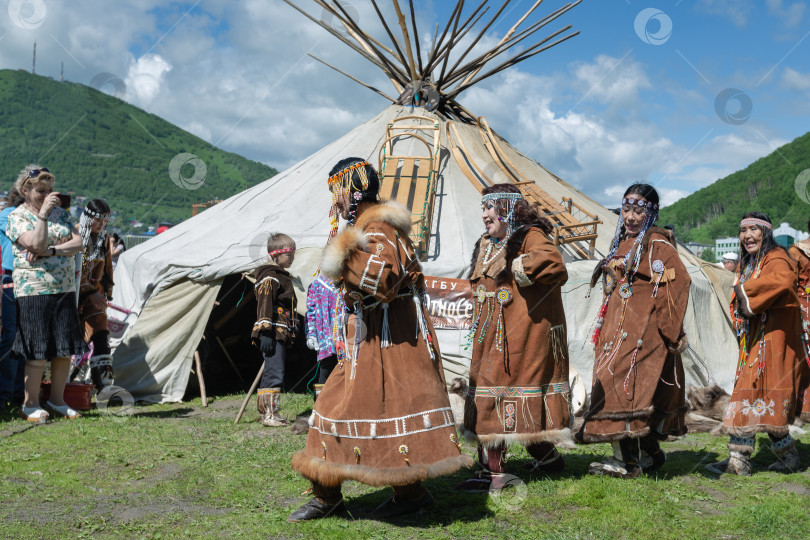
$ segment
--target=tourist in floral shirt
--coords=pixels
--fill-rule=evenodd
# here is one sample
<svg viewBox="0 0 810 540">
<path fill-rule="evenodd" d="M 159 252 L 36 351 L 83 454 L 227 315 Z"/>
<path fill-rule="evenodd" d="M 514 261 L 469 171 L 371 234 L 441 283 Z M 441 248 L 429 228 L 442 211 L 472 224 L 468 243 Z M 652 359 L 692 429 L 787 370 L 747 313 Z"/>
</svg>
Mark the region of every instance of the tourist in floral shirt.
<svg viewBox="0 0 810 540">
<path fill-rule="evenodd" d="M 80 414 L 64 403 L 63 394 L 70 366 L 70 356 L 85 352 L 76 304 L 74 255 L 82 249 L 81 239 L 66 210 L 61 208 L 59 194 L 53 191 L 54 177 L 48 169 L 35 165 L 30 165 L 21 171 L 15 186 L 25 199 L 8 217 L 6 236 L 13 242 L 14 264 L 13 280 L 18 310 L 18 330 L 13 349 L 15 353 L 25 358 L 25 399 L 21 413 L 28 421 L 46 422 L 50 415 L 39 404 L 39 391 L 46 360 L 51 360 L 51 382 L 50 397 L 47 404 L 54 413 L 70 418 L 78 418 Z"/>
</svg>

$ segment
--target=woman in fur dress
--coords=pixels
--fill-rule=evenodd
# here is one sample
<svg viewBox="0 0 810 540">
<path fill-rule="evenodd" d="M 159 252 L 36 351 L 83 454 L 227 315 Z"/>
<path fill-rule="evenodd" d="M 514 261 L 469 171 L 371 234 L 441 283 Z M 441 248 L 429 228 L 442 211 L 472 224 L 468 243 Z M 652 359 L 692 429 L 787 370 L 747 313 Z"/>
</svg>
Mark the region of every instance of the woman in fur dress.
<svg viewBox="0 0 810 540">
<path fill-rule="evenodd" d="M 564 462 L 554 445 L 570 439 L 569 384 L 568 380 L 569 362 L 561 288 L 568 276 L 561 253 L 548 238 L 553 226 L 526 202 L 516 186 L 500 183 L 482 190 L 482 217 L 486 230 L 474 249 L 470 279 L 476 305 L 470 340 L 473 348 L 470 372 L 470 387 L 465 409 L 464 428 L 467 435 L 479 444 L 486 456 L 486 469 L 457 487 L 470 492 L 504 488 L 504 462 L 507 445 L 512 442 L 524 445 L 534 461 L 529 468 L 550 472 L 563 470 Z"/>
<path fill-rule="evenodd" d="M 687 307 L 691 280 L 680 258 L 671 232 L 654 226 L 659 210 L 659 195 L 649 184 L 634 184 L 627 189 L 622 200 L 621 213 L 608 257 L 598 264 L 591 282 L 593 288 L 601 276 L 604 295 L 592 341 L 596 346 L 590 407 L 578 436 L 585 443 L 611 442 L 615 455 L 600 463 L 592 463 L 588 471 L 592 474 L 631 478 L 662 466 L 666 458 L 658 443 L 669 435 L 682 435 L 686 432 L 684 378 L 681 353 L 686 347 L 683 323 Z"/>
<path fill-rule="evenodd" d="M 800 464 L 796 444 L 789 433 L 797 408 L 796 401 L 800 384 L 800 367 L 805 358 L 801 338 L 801 322 L 797 289 L 797 264 L 775 241 L 769 216 L 758 212 L 750 212 L 741 219 L 739 234 L 741 256 L 737 271 L 730 309 L 739 341 L 739 361 L 732 395 L 724 417 L 724 429 L 730 435 L 729 458 L 706 467 L 716 474 L 727 473 L 745 476 L 751 475 L 750 457 L 754 450 L 756 434 L 762 432 L 769 434 L 772 451 L 777 459 L 768 469 L 785 472 L 795 472 Z"/>
<path fill-rule="evenodd" d="M 409 237 L 412 216 L 406 208 L 393 202 L 379 202 L 379 180 L 372 166 L 360 158 L 348 158 L 339 162 L 330 173 L 329 184 L 333 197 L 331 216 L 333 235 L 337 233 L 338 215 L 350 223 L 328 245 L 320 271 L 340 285 L 347 311 L 336 323 L 339 362 L 323 387 L 310 418 L 306 448 L 295 455 L 291 466 L 312 482 L 313 499 L 290 515 L 290 522 L 321 518 L 343 510 L 341 483 L 348 479 L 374 486 L 393 486 L 393 497 L 374 511 L 375 517 L 385 518 L 414 512 L 432 503 L 432 497 L 420 483 L 429 478 L 451 474 L 474 461 L 461 453 L 446 387 L 436 337 L 423 305 L 424 277 Z"/>
</svg>

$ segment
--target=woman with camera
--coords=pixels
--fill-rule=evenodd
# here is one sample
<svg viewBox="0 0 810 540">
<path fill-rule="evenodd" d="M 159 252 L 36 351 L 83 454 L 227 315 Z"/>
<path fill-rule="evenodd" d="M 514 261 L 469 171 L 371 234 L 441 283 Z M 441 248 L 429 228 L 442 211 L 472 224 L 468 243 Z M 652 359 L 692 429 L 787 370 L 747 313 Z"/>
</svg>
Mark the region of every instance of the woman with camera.
<svg viewBox="0 0 810 540">
<path fill-rule="evenodd" d="M 53 191 L 54 177 L 48 169 L 35 165 L 29 165 L 20 172 L 15 185 L 25 201 L 9 215 L 6 234 L 13 243 L 14 263 L 13 279 L 18 313 L 18 330 L 13 350 L 25 358 L 25 399 L 21 412 L 22 416 L 32 422 L 46 422 L 49 415 L 39 404 L 39 390 L 46 361 L 51 360 L 51 392 L 47 405 L 55 413 L 72 419 L 82 416 L 64 402 L 63 394 L 70 367 L 70 356 L 85 351 L 76 304 L 74 255 L 82 250 L 82 241 L 67 211 L 62 207 L 59 193 Z"/>
</svg>

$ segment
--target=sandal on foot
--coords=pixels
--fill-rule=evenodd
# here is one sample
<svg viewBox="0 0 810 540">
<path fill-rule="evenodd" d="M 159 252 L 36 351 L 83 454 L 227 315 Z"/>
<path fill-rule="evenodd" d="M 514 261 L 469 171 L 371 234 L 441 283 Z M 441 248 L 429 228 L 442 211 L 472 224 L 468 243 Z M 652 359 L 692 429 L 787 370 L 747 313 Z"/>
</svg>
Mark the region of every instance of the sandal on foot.
<svg viewBox="0 0 810 540">
<path fill-rule="evenodd" d="M 28 407 L 22 406 L 20 410 L 20 415 L 26 420 L 31 422 L 42 423 L 42 424 L 47 423 L 49 418 L 49 414 L 45 410 L 40 407 Z"/>
<path fill-rule="evenodd" d="M 71 419 L 76 419 L 81 417 L 82 415 L 67 405 L 58 406 L 48 401 L 47 403 L 48 407 L 52 409 L 56 413 L 61 416 Z"/>
</svg>

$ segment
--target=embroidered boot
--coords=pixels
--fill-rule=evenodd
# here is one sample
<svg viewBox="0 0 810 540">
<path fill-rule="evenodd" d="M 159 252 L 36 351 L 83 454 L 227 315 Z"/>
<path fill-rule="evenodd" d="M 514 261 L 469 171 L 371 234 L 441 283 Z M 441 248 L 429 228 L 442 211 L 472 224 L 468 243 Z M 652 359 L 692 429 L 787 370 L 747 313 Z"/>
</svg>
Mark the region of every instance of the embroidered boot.
<svg viewBox="0 0 810 540">
<path fill-rule="evenodd" d="M 508 485 L 508 479 L 504 473 L 505 469 L 505 457 L 506 449 L 505 445 L 501 444 L 495 448 L 487 448 L 480 453 L 486 453 L 486 468 L 481 470 L 477 471 L 473 477 L 457 485 L 455 489 L 472 493 L 485 493 L 492 490 L 499 491 Z"/>
<path fill-rule="evenodd" d="M 324 384 L 315 384 L 313 385 L 314 397 L 314 401 L 316 402 L 322 391 Z"/>
<path fill-rule="evenodd" d="M 755 441 L 754 437 L 746 438 L 732 436 L 728 445 L 730 452 L 729 458 L 719 462 L 707 465 L 706 469 L 716 474 L 735 474 L 741 476 L 751 476 L 752 467 L 750 457 L 753 452 Z"/>
<path fill-rule="evenodd" d="M 769 466 L 767 470 L 789 473 L 797 472 L 800 468 L 800 462 L 798 450 L 795 441 L 789 434 L 781 439 L 775 440 L 772 439 L 771 449 L 776 456 L 776 461 Z"/>
<path fill-rule="evenodd" d="M 260 417 L 259 415 L 258 421 L 263 424 L 268 425 L 267 422 L 269 422 L 272 416 L 271 412 L 272 406 L 271 389 L 262 388 L 258 390 L 257 407 Z"/>
<path fill-rule="evenodd" d="M 111 355 L 107 354 L 95 356 L 89 359 L 91 381 L 95 386 L 97 391 L 101 391 L 104 387 L 112 385 L 113 381 L 113 372 Z"/>
<path fill-rule="evenodd" d="M 262 422 L 264 425 L 272 427 L 277 427 L 289 425 L 289 421 L 280 415 L 280 388 L 272 388 L 268 390 L 271 402 L 270 412 L 270 416 L 268 420 Z"/>
</svg>

